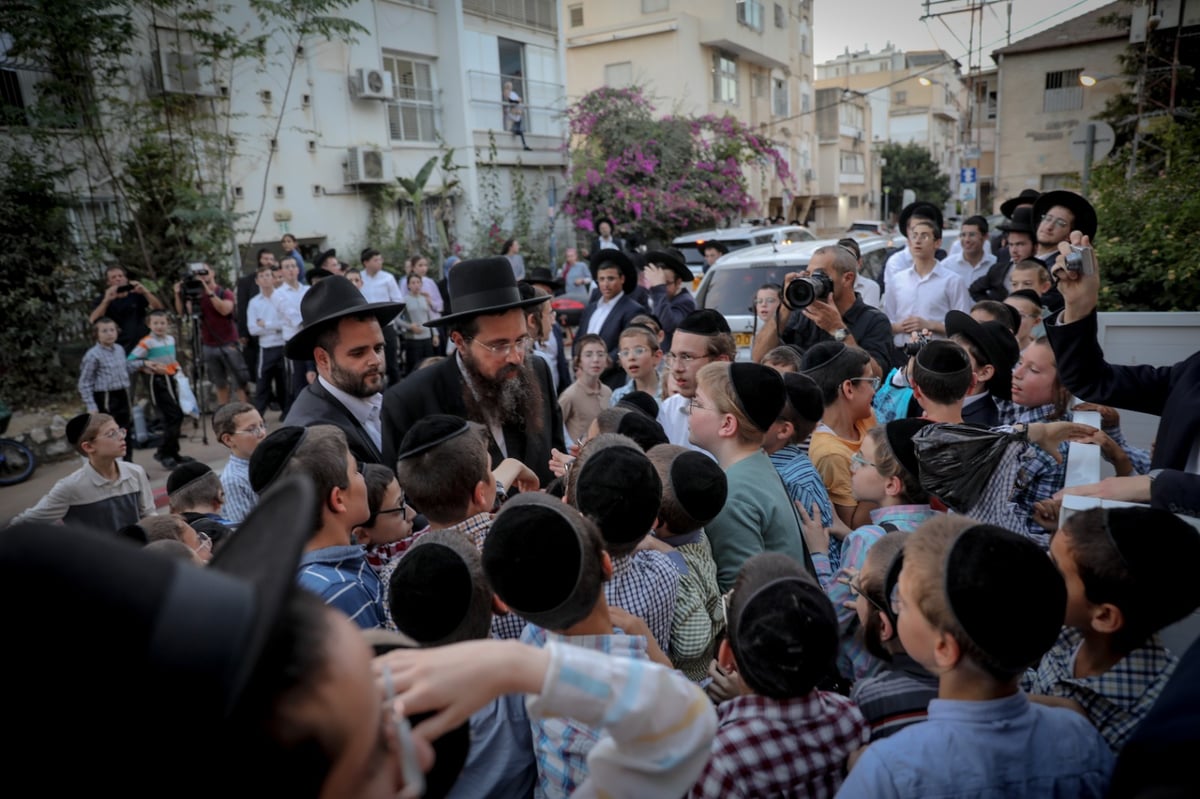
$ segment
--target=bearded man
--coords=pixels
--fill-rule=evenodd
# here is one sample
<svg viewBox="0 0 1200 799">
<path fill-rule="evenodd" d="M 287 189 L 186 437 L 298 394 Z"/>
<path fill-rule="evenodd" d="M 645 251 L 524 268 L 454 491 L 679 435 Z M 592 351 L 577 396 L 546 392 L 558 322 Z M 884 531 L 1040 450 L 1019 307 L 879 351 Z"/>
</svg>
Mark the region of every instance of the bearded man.
<svg viewBox="0 0 1200 799">
<path fill-rule="evenodd" d="M 516 458 L 530 468 L 544 485 L 554 478 L 549 468 L 551 449 L 565 450 L 561 410 L 555 398 L 551 373 L 543 358 L 530 357 L 531 342 L 528 335 L 525 308 L 550 300 L 547 294 L 523 300 L 508 262 L 504 257 L 468 260 L 457 263 L 447 280 L 452 314 L 425 323 L 432 327 L 445 327 L 457 351 L 441 363 L 416 371 L 385 392 L 383 404 L 384 450 L 385 463 L 391 466 L 405 433 L 421 418 L 434 413 L 450 414 L 484 425 L 489 431 L 489 449 L 493 467 L 506 457 Z"/>
<path fill-rule="evenodd" d="M 343 276 L 328 276 L 305 293 L 300 303 L 302 325 L 285 346 L 285 354 L 294 361 L 315 361 L 317 377 L 298 394 L 284 420 L 285 425 L 333 424 L 344 430 L 351 453 L 361 462 L 394 466 L 395 460 L 386 461 L 383 456 L 382 393 L 386 381 L 385 342 L 382 326 L 388 324 L 404 307 L 403 303 L 389 302 L 371 303 Z"/>
</svg>

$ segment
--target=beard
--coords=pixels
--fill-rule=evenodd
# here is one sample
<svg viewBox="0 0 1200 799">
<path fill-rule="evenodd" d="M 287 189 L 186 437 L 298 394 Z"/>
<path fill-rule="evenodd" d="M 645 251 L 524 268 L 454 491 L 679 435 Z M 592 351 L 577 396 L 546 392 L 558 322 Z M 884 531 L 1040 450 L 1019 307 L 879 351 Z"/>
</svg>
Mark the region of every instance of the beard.
<svg viewBox="0 0 1200 799">
<path fill-rule="evenodd" d="M 494 421 L 501 425 L 536 432 L 541 430 L 543 399 L 533 367 L 533 356 L 528 356 L 521 365 L 506 364 L 494 377 L 488 377 L 482 373 L 474 357 L 465 349 L 459 349 L 463 365 L 470 379 L 470 385 L 464 382 L 463 396 L 468 418 L 483 423 Z"/>
<path fill-rule="evenodd" d="M 330 358 L 330 382 L 341 390 L 352 396 L 364 399 L 369 398 L 383 391 L 383 373 L 378 371 L 370 371 L 363 373 L 357 373 L 342 368 L 335 359 Z"/>
</svg>

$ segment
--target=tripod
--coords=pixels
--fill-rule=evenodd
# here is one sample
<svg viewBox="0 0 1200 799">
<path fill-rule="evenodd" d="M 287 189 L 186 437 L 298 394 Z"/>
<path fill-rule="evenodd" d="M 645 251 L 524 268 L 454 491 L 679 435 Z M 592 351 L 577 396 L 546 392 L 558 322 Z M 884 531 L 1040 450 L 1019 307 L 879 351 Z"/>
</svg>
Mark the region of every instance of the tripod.
<svg viewBox="0 0 1200 799">
<path fill-rule="evenodd" d="M 191 322 L 189 337 L 189 342 L 192 359 L 191 380 L 200 418 L 200 424 L 202 435 L 202 443 L 208 446 L 207 425 L 204 418 L 207 412 L 205 392 L 203 388 L 203 381 L 205 377 L 205 365 L 203 355 L 203 348 L 200 333 L 200 326 L 203 322 L 202 312 L 198 304 L 199 300 L 193 300 L 189 298 L 186 302 Z"/>
</svg>

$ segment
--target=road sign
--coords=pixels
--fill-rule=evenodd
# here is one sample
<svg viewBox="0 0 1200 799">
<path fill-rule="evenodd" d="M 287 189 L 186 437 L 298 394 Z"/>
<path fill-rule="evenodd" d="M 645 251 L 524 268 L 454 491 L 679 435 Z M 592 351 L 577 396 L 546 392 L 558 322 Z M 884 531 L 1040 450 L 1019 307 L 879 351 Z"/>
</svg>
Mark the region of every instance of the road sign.
<svg viewBox="0 0 1200 799">
<path fill-rule="evenodd" d="M 1094 135 L 1092 155 L 1092 161 L 1099 161 L 1106 157 L 1112 150 L 1115 142 L 1115 134 L 1112 128 L 1108 123 L 1101 121 L 1091 121 L 1081 123 L 1074 128 L 1069 135 L 1069 144 L 1071 156 L 1076 160 L 1081 162 L 1085 161 L 1085 151 L 1087 143 L 1087 132 L 1089 124 L 1094 126 Z"/>
<path fill-rule="evenodd" d="M 973 167 L 960 168 L 960 184 L 976 184 L 977 169 Z"/>
<path fill-rule="evenodd" d="M 977 182 L 960 182 L 959 190 L 959 199 L 962 201 L 971 201 L 976 199 L 977 195 Z"/>
</svg>

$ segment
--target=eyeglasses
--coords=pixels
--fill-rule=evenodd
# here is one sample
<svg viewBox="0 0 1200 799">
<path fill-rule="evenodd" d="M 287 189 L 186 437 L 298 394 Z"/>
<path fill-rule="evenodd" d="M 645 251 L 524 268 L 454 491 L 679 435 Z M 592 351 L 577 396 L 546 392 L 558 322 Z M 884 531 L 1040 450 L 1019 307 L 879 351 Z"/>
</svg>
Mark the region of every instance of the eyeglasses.
<svg viewBox="0 0 1200 799">
<path fill-rule="evenodd" d="M 881 384 L 881 378 L 877 377 L 859 377 L 857 378 L 850 378 L 850 382 L 868 382 L 874 391 L 878 390 Z"/>
<path fill-rule="evenodd" d="M 634 357 L 641 358 L 651 351 L 645 347 L 634 347 L 636 348 L 619 350 L 618 353 L 619 357 L 624 358 Z"/>
<path fill-rule="evenodd" d="M 382 733 L 390 750 L 399 755 L 400 776 L 403 782 L 403 787 L 397 795 L 397 799 L 416 799 L 425 793 L 425 778 L 418 759 L 411 726 L 407 718 L 395 712 L 395 692 L 390 667 L 384 666 L 382 672 L 384 688 L 384 699 L 381 717 Z"/>
<path fill-rule="evenodd" d="M 861 467 L 870 467 L 878 470 L 878 465 L 867 461 L 860 452 L 855 452 L 851 457 L 852 464 Z"/>
<path fill-rule="evenodd" d="M 689 415 L 693 413 L 697 409 L 710 410 L 716 412 L 716 409 L 703 405 L 697 400 L 693 398 L 688 402 L 687 406 Z"/>
<path fill-rule="evenodd" d="M 1044 223 L 1048 223 L 1055 227 L 1062 229 L 1070 227 L 1070 222 L 1064 219 L 1047 214 L 1041 216 L 1040 220 Z"/>
<path fill-rule="evenodd" d="M 927 233 L 916 233 L 908 235 L 911 242 L 924 243 L 933 241 L 935 237 L 931 234 Z"/>
<path fill-rule="evenodd" d="M 780 303 L 780 298 L 771 296 L 773 297 L 759 298 L 755 298 L 755 305 L 774 305 Z"/>
<path fill-rule="evenodd" d="M 128 431 L 124 428 L 118 428 L 107 432 L 109 433 L 100 434 L 96 437 L 102 438 L 106 438 L 110 440 L 117 441 L 125 439 Z"/>
<path fill-rule="evenodd" d="M 885 607 L 870 594 L 861 583 L 861 575 L 847 584 L 853 593 L 862 597 L 868 601 L 868 603 L 885 615 L 891 616 L 889 609 Z"/>
<path fill-rule="evenodd" d="M 192 551 L 197 554 L 201 554 L 205 552 L 211 552 L 212 548 L 212 541 L 210 536 L 204 532 L 196 531 L 197 543 L 196 547 L 192 548 Z"/>
<path fill-rule="evenodd" d="M 711 360 L 714 356 L 709 355 L 695 356 L 685 353 L 675 354 L 677 353 L 668 353 L 665 357 L 667 364 L 672 366 L 677 362 L 681 363 L 686 369 L 694 363 L 701 360 Z"/>
<path fill-rule="evenodd" d="M 395 513 L 401 513 L 400 519 L 404 521 L 407 517 L 407 501 L 406 494 L 401 490 L 398 506 L 391 508 L 377 510 L 377 516 Z"/>
<path fill-rule="evenodd" d="M 235 431 L 236 433 L 251 436 L 262 436 L 266 434 L 268 429 L 266 423 L 261 423 L 249 428 Z"/>
<path fill-rule="evenodd" d="M 518 338 L 511 343 L 498 345 L 490 345 L 473 338 L 467 340 L 475 342 L 493 354 L 501 358 L 507 358 L 513 351 L 518 349 L 523 352 L 527 350 L 531 340 L 529 336 L 525 335 Z"/>
</svg>

